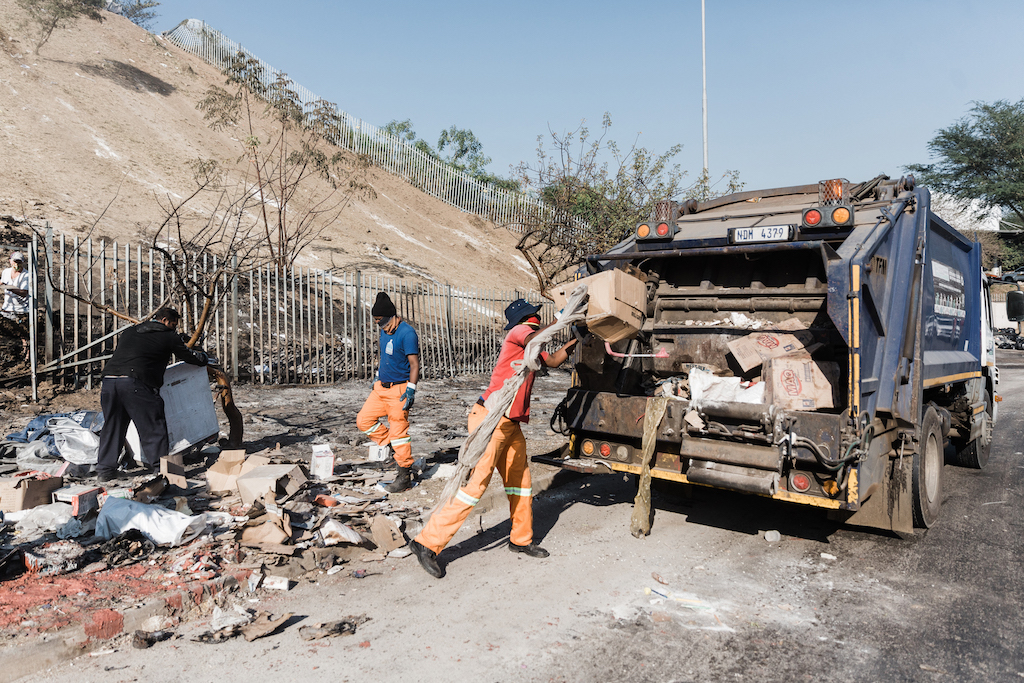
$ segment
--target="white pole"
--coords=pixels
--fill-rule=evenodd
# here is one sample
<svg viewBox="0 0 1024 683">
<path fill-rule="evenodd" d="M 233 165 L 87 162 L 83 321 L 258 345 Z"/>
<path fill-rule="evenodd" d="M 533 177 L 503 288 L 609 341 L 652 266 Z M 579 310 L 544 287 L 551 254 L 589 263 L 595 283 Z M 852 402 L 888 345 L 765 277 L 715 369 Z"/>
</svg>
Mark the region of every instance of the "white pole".
<svg viewBox="0 0 1024 683">
<path fill-rule="evenodd" d="M 706 175 L 709 167 L 708 161 L 707 104 L 706 75 L 706 53 L 705 30 L 705 0 L 701 0 L 702 18 L 702 75 L 703 79 L 702 98 L 703 130 L 703 168 Z"/>
</svg>

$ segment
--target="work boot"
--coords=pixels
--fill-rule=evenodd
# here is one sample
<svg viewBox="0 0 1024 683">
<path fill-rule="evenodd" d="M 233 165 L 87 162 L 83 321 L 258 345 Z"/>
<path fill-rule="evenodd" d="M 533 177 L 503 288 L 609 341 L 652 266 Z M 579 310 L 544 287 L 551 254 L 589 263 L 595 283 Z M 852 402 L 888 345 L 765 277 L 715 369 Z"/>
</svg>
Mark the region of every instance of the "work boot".
<svg viewBox="0 0 1024 683">
<path fill-rule="evenodd" d="M 112 481 L 119 479 L 121 473 L 117 470 L 112 470 L 108 471 L 103 471 L 97 472 L 97 479 L 100 483 L 104 483 Z"/>
<path fill-rule="evenodd" d="M 549 557 L 549 552 L 534 543 L 524 546 L 517 545 L 510 542 L 509 544 L 509 548 L 511 552 L 525 554 L 531 557 L 538 558 L 544 558 Z"/>
<path fill-rule="evenodd" d="M 409 549 L 417 556 L 420 564 L 425 571 L 436 578 L 443 578 L 445 575 L 445 570 L 437 563 L 437 554 L 416 541 L 412 540 L 408 545 Z"/>
<path fill-rule="evenodd" d="M 399 466 L 396 478 L 389 484 L 382 488 L 389 493 L 398 493 L 410 489 L 412 486 L 411 468 Z"/>
</svg>

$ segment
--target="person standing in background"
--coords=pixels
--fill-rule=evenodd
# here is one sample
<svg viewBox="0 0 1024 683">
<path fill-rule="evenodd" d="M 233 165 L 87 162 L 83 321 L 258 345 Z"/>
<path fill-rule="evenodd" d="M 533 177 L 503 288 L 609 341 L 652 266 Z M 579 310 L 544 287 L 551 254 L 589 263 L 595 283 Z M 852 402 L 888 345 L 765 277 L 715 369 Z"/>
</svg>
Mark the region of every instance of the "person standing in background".
<svg viewBox="0 0 1024 683">
<path fill-rule="evenodd" d="M 26 266 L 24 253 L 15 250 L 9 258 L 10 266 L 0 273 L 0 285 L 4 290 L 3 304 L 0 308 L 0 322 L 4 336 L 22 338 L 22 345 L 25 359 L 29 361 L 29 295 L 30 278 Z"/>
</svg>

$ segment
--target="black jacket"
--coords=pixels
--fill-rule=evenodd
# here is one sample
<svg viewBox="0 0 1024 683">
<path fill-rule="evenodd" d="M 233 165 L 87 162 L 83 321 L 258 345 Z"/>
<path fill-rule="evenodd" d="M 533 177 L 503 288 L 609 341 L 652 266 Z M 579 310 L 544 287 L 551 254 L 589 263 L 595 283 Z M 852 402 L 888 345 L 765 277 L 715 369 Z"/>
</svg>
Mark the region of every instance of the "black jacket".
<svg viewBox="0 0 1024 683">
<path fill-rule="evenodd" d="M 206 353 L 188 348 L 176 332 L 161 322 L 150 320 L 131 327 L 122 333 L 114 353 L 104 366 L 102 376 L 126 376 L 136 378 L 151 387 L 159 389 L 163 383 L 164 373 L 172 354 L 180 360 L 190 364 L 201 366 L 207 365 L 208 359 Z"/>
</svg>

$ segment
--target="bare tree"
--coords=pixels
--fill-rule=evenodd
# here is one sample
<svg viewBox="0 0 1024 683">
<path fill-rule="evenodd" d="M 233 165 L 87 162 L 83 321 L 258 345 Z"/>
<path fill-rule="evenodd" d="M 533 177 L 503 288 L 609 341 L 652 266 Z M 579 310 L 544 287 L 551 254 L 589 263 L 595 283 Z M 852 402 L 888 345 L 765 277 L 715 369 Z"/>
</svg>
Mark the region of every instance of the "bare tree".
<svg viewBox="0 0 1024 683">
<path fill-rule="evenodd" d="M 227 88 L 212 86 L 198 105 L 212 128 L 239 127 L 242 153 L 237 161 L 245 163 L 245 182 L 258 202 L 258 211 L 267 255 L 281 269 L 290 266 L 300 252 L 335 222 L 355 196 L 377 196 L 366 180 L 369 164 L 367 160 L 344 152 L 335 146 L 353 132 L 346 129 L 335 105 L 323 100 L 306 103 L 301 101 L 292 81 L 282 74 L 271 80 L 259 60 L 238 52 L 225 71 Z M 269 117 L 272 125 L 267 133 L 261 133 L 261 116 Z"/>
<path fill-rule="evenodd" d="M 635 143 L 624 152 L 608 135 L 612 120 L 606 112 L 599 135 L 593 135 L 584 123 L 574 131 L 538 137 L 536 164 L 521 163 L 517 169 L 521 185 L 529 189 L 542 204 L 524 202 L 521 212 L 525 217 L 517 227 L 523 233 L 517 247 L 530 264 L 545 297 L 552 286 L 569 278 L 588 255 L 603 253 L 631 234 L 639 222 L 648 219 L 657 201 L 678 197 L 702 200 L 718 195 L 705 172 L 689 189 L 680 185 L 685 174 L 672 160 L 682 148 L 678 144 L 659 155 Z M 739 188 L 738 173 L 730 171 L 726 175 L 729 192 Z"/>
</svg>

